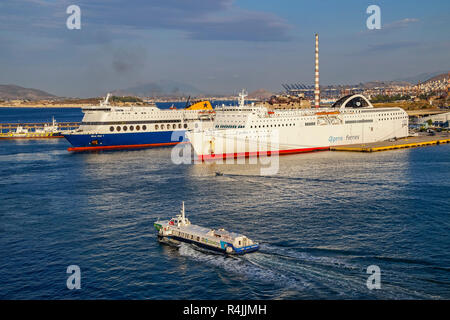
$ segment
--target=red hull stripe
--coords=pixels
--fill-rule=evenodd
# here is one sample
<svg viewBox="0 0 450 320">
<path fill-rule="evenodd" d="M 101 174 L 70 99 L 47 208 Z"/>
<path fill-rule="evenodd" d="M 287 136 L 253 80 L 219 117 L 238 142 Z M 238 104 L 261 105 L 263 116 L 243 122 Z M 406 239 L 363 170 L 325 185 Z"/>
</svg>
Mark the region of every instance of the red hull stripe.
<svg viewBox="0 0 450 320">
<path fill-rule="evenodd" d="M 282 155 L 299 153 L 308 152 L 321 151 L 325 151 L 329 150 L 329 147 L 317 147 L 313 148 L 292 149 L 275 151 L 259 152 L 252 152 L 232 153 L 222 154 L 208 155 L 204 155 L 198 156 L 198 159 L 202 161 L 206 160 L 210 160 L 230 158 L 246 157 L 259 156 L 259 155 L 264 156 L 269 156 L 278 154 Z"/>
<path fill-rule="evenodd" d="M 145 148 L 167 146 L 169 146 L 178 144 L 181 142 L 171 142 L 169 143 L 164 143 L 148 144 L 126 145 L 105 146 L 101 146 L 79 147 L 71 147 L 66 150 L 71 151 L 77 152 L 82 151 L 107 150 L 113 150 L 124 149 Z"/>
</svg>

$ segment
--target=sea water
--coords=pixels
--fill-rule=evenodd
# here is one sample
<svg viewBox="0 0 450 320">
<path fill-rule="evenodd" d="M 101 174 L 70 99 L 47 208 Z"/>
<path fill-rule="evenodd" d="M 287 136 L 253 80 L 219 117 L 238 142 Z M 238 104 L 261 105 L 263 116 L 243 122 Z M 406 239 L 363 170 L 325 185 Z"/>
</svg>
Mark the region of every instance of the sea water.
<svg viewBox="0 0 450 320">
<path fill-rule="evenodd" d="M 220 165 L 212 163 L 175 165 L 171 160 L 171 148 L 85 153 L 69 153 L 66 139 L 0 141 L 0 299 L 388 299 L 450 299 L 450 145 L 443 145 L 375 153 L 322 152 L 281 156 L 277 175 L 261 176 L 258 164 Z M 170 218 L 179 212 L 181 201 L 185 201 L 187 217 L 195 224 L 242 233 L 262 244 L 260 251 L 242 256 L 228 256 L 206 252 L 189 245 L 176 248 L 158 243 L 152 222 L 160 218 Z M 23 122 L 48 121 L 54 115 L 57 121 L 81 121 L 82 114 L 79 109 L 0 109 L 0 122 L 19 120 Z M 66 283 L 69 276 L 66 271 L 69 265 L 78 265 L 81 273 L 81 289 L 68 290 Z M 380 267 L 380 289 L 369 289 L 367 268 L 373 265 Z M 216 171 L 224 172 L 224 176 L 215 176 Z"/>
</svg>

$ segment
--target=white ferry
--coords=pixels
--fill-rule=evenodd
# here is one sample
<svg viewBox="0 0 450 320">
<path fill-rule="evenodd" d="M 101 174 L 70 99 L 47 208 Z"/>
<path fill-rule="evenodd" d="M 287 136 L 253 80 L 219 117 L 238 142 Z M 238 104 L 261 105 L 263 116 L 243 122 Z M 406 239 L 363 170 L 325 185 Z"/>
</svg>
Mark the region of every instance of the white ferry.
<svg viewBox="0 0 450 320">
<path fill-rule="evenodd" d="M 110 105 L 109 100 L 110 94 L 98 105 L 82 107 L 84 114 L 80 128 L 64 133 L 64 137 L 73 145 L 67 150 L 72 151 L 107 150 L 116 149 L 137 148 L 156 147 L 174 145 L 185 140 L 185 132 L 198 126 L 211 127 L 214 115 L 214 111 L 209 101 L 201 101 L 183 109 L 177 109 L 173 106 L 169 109 L 160 109 L 154 105 L 144 106 L 137 105 L 133 106 L 116 106 Z"/>
<path fill-rule="evenodd" d="M 187 136 L 200 160 L 215 159 L 233 157 L 295 153 L 322 150 L 327 150 L 332 146 L 369 143 L 408 136 L 408 115 L 404 110 L 398 107 L 392 108 L 376 108 L 362 95 L 358 94 L 345 96 L 337 101 L 330 107 L 325 107 L 305 109 L 269 109 L 261 105 L 243 103 L 246 96 L 244 90 L 239 96 L 239 106 L 224 106 L 215 108 L 216 114 L 212 128 L 199 128 L 187 132 Z"/>
<path fill-rule="evenodd" d="M 183 200 L 181 212 L 175 217 L 167 221 L 155 221 L 154 226 L 158 232 L 158 239 L 162 242 L 172 242 L 176 243 L 183 242 L 195 244 L 200 247 L 229 254 L 243 254 L 255 251 L 259 249 L 259 244 L 254 242 L 250 239 L 243 235 L 227 231 L 223 229 L 214 230 L 191 224 L 191 223 L 185 216 L 185 211 L 184 202 Z"/>
</svg>

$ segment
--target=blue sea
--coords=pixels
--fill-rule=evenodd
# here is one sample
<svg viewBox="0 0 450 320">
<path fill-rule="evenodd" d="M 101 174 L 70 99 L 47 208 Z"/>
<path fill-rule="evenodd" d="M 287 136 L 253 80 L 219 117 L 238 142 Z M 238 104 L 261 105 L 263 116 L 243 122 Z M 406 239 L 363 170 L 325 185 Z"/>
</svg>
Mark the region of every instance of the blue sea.
<svg viewBox="0 0 450 320">
<path fill-rule="evenodd" d="M 171 161 L 171 148 L 89 153 L 69 153 L 69 143 L 63 139 L 0 141 L 0 299 L 450 299 L 450 145 L 443 145 L 376 153 L 321 152 L 280 157 L 278 174 L 262 177 L 259 164 L 222 165 L 211 163 L 175 165 Z M 186 215 L 194 224 L 240 232 L 261 243 L 261 251 L 243 256 L 232 257 L 201 251 L 187 244 L 177 248 L 158 243 L 152 223 L 159 218 L 168 218 L 178 213 L 183 199 L 186 205 Z M 82 116 L 79 109 L 0 109 L 0 122 L 26 122 L 49 121 L 53 115 L 57 121 L 80 121 Z M 69 290 L 66 285 L 69 265 L 78 265 L 81 271 L 81 290 Z M 380 267 L 380 289 L 369 290 L 366 284 L 368 277 L 367 268 L 373 265 Z M 215 171 L 222 171 L 224 176 L 215 176 Z"/>
</svg>

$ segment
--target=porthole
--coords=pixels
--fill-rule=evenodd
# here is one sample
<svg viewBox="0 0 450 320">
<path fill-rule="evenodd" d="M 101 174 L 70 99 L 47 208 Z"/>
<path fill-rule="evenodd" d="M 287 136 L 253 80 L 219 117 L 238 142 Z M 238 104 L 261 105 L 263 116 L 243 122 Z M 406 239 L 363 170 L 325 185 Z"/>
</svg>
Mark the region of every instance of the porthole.
<svg viewBox="0 0 450 320">
<path fill-rule="evenodd" d="M 173 129 L 176 129 L 176 124 L 173 124 Z"/>
<path fill-rule="evenodd" d="M 112 125 L 110 128 L 111 133 L 112 132 L 114 131 L 114 127 Z"/>
<path fill-rule="evenodd" d="M 180 124 L 178 124 L 178 128 L 181 129 L 182 127 L 182 125 Z"/>
<path fill-rule="evenodd" d="M 134 126 L 130 126 L 130 131 L 133 131 L 134 130 Z"/>
<path fill-rule="evenodd" d="M 147 126 L 145 125 L 143 125 L 142 129 L 145 130 L 147 130 Z"/>
<path fill-rule="evenodd" d="M 116 129 L 117 131 L 121 131 L 121 127 L 119 126 L 117 126 Z"/>
<path fill-rule="evenodd" d="M 184 127 L 185 128 L 189 127 L 188 126 L 185 122 Z"/>
<path fill-rule="evenodd" d="M 162 124 L 161 127 L 162 131 L 164 128 L 164 124 Z"/>
<path fill-rule="evenodd" d="M 127 131 L 128 127 L 127 129 L 127 126 L 123 126 L 123 130 L 126 131 Z"/>
<path fill-rule="evenodd" d="M 159 125 L 155 125 L 155 130 L 158 130 L 159 129 Z"/>
<path fill-rule="evenodd" d="M 136 127 L 136 131 L 139 131 L 140 130 L 140 126 L 138 124 Z"/>
</svg>

